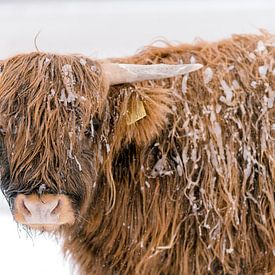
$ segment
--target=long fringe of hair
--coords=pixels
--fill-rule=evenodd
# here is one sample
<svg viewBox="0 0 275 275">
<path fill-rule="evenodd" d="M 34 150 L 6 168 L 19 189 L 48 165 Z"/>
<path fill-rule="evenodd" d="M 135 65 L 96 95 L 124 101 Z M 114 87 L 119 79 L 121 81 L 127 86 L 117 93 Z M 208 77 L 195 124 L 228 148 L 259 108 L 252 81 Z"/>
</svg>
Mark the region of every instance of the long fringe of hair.
<svg viewBox="0 0 275 275">
<path fill-rule="evenodd" d="M 226 274 L 242 274 L 271 273 L 275 271 L 275 202 L 274 198 L 275 170 L 274 92 L 275 86 L 274 71 L 275 37 L 269 34 L 263 34 L 259 36 L 245 35 L 214 43 L 200 42 L 194 45 L 168 46 L 164 48 L 148 47 L 134 57 L 111 60 L 115 62 L 146 64 L 164 63 L 171 64 L 197 62 L 205 65 L 202 70 L 183 77 L 114 86 L 107 92 L 106 87 L 82 67 L 79 62 L 64 60 L 57 55 L 58 64 L 74 64 L 71 69 L 77 77 L 79 94 L 88 99 L 80 109 L 85 111 L 74 125 L 87 125 L 90 118 L 98 115 L 100 123 L 95 149 L 98 178 L 89 205 L 89 209 L 76 226 L 64 231 L 64 250 L 73 257 L 83 274 Z M 60 81 L 55 73 L 45 80 L 45 64 L 47 56 L 41 55 L 44 59 L 40 67 L 33 55 L 29 55 L 30 60 L 23 64 L 15 58 L 6 64 L 3 71 L 20 67 L 21 76 L 14 75 L 14 81 L 6 81 L 4 72 L 0 92 L 8 97 L 1 105 L 1 112 L 10 113 L 10 119 L 20 119 L 13 116 L 14 112 L 30 117 L 18 132 L 23 140 L 29 139 L 34 128 L 41 132 L 41 142 L 46 147 L 50 139 L 59 139 L 54 130 L 71 132 L 70 116 L 59 101 L 53 115 L 49 104 L 50 114 L 40 114 L 39 107 L 44 103 L 45 92 L 43 82 L 47 82 L 47 91 L 51 92 L 50 79 L 55 86 Z M 146 111 L 146 117 L 132 124 L 127 124 L 127 113 L 137 100 L 141 101 Z M 36 91 L 32 96 L 33 101 L 24 102 L 24 89 L 19 80 L 28 78 L 37 69 L 41 69 L 41 79 L 29 82 L 28 93 L 34 86 Z M 22 152 L 17 153 L 28 157 L 21 168 L 28 168 L 33 158 L 25 154 L 27 149 L 22 145 Z M 48 158 L 53 156 L 49 153 L 36 173 L 42 173 Z M 60 99 L 62 88 L 58 86 L 53 88 Z M 38 154 L 37 143 L 28 154 Z M 42 119 L 44 128 L 30 127 L 34 123 L 41 124 Z M 56 152 L 62 156 L 58 159 L 68 158 L 56 147 Z M 23 141 L 18 137 L 13 139 L 18 144 Z M 19 86 L 22 91 L 22 97 L 18 97 Z M 23 170 L 14 165 L 16 171 Z M 81 144 L 80 139 L 74 144 Z"/>
</svg>

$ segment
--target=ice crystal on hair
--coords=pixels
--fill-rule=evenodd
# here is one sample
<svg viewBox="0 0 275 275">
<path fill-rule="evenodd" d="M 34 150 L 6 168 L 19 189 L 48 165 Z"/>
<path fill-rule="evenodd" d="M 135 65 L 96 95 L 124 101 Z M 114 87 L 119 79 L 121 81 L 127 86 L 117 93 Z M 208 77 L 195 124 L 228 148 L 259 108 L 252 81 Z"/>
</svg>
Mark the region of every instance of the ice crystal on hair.
<svg viewBox="0 0 275 275">
<path fill-rule="evenodd" d="M 195 57 L 192 55 L 190 59 L 190 63 L 193 64 L 195 64 L 197 62 Z"/>
<path fill-rule="evenodd" d="M 46 66 L 47 65 L 49 64 L 51 60 L 48 58 L 46 58 L 44 62 Z"/>
<path fill-rule="evenodd" d="M 216 112 L 217 114 L 220 113 L 220 112 L 222 108 L 223 107 L 219 104 L 217 104 L 216 107 Z"/>
<path fill-rule="evenodd" d="M 41 184 L 39 187 L 38 192 L 39 195 L 42 195 L 46 189 L 46 185 L 45 184 Z"/>
<path fill-rule="evenodd" d="M 235 78 L 232 82 L 232 85 L 234 89 L 240 89 L 240 87 L 239 83 Z"/>
<path fill-rule="evenodd" d="M 61 95 L 59 101 L 64 103 L 65 106 L 67 106 L 67 98 L 65 93 L 65 89 L 62 89 L 61 91 Z"/>
<path fill-rule="evenodd" d="M 85 66 L 87 62 L 86 59 L 82 58 L 80 58 L 80 64 L 83 66 Z"/>
<path fill-rule="evenodd" d="M 187 83 L 189 75 L 190 74 L 187 74 L 183 76 L 182 81 L 182 92 L 184 95 L 187 91 Z"/>
<path fill-rule="evenodd" d="M 233 94 L 232 90 L 228 85 L 225 80 L 221 80 L 220 83 L 224 92 L 225 96 L 226 97 L 222 96 L 220 98 L 221 101 L 227 104 L 230 104 L 232 100 L 233 96 Z"/>
<path fill-rule="evenodd" d="M 77 95 L 70 91 L 68 93 L 67 102 L 70 103 L 74 103 L 76 101 L 77 97 Z"/>
<path fill-rule="evenodd" d="M 266 47 L 263 41 L 261 40 L 259 41 L 258 41 L 256 50 L 254 51 L 257 52 L 259 54 L 263 53 L 266 49 Z"/>
<path fill-rule="evenodd" d="M 82 171 L 82 167 L 76 156 L 74 156 L 74 158 L 78 167 L 79 171 L 81 172 Z"/>
<path fill-rule="evenodd" d="M 255 54 L 251 52 L 252 53 L 248 53 L 250 54 L 248 55 L 251 60 L 255 60 L 256 59 L 256 55 Z"/>
<path fill-rule="evenodd" d="M 97 68 L 94 64 L 93 66 L 92 64 L 91 69 L 93 72 L 97 72 Z"/>
<path fill-rule="evenodd" d="M 262 77 L 266 76 L 268 68 L 269 67 L 262 65 L 264 66 L 259 66 L 258 70 L 261 77 Z"/>
<path fill-rule="evenodd" d="M 268 35 L 236 36 L 214 44 L 201 41 L 199 45 L 170 46 L 166 48 L 146 48 L 136 56 L 112 60 L 130 64 L 170 64 L 192 62 L 192 55 L 206 66 L 201 71 L 189 73 L 189 78 L 183 76 L 129 83 L 107 87 L 107 74 L 98 74 L 94 63 L 81 64 L 79 55 L 54 55 L 49 66 L 44 64 L 46 53 L 35 53 L 17 56 L 5 61 L 5 71 L 0 80 L 0 125 L 7 131 L 0 141 L 5 147 L 0 153 L 9 152 L 2 160 L 12 160 L 8 174 L 16 181 L 10 183 L 15 190 L 20 184 L 23 188 L 29 184 L 32 189 L 26 191 L 43 192 L 44 188 L 38 186 L 44 182 L 48 191 L 68 196 L 73 205 L 76 222 L 59 230 L 64 236 L 66 252 L 72 254 L 80 265 L 82 274 L 130 273 L 147 274 L 208 273 L 234 274 L 267 272 L 272 269 L 275 246 L 269 241 L 275 239 L 273 207 L 274 183 L 274 139 L 275 135 L 274 106 L 275 97 L 274 84 L 274 50 L 266 42 Z M 146 116 L 133 125 L 128 125 L 126 119 L 127 112 L 137 99 L 143 100 Z M 261 75 L 258 68 L 266 65 L 266 72 Z M 100 248 L 100 255 L 91 251 L 91 247 Z M 259 43 L 259 51 L 255 52 L 260 39 L 266 48 Z M 1 166 L 2 180 L 5 176 Z"/>
<path fill-rule="evenodd" d="M 233 65 L 231 65 L 227 67 L 226 70 L 228 72 L 229 72 L 233 70 L 235 66 Z"/>
<path fill-rule="evenodd" d="M 267 99 L 267 106 L 269 109 L 273 108 L 274 103 L 275 99 L 275 91 L 272 91 L 270 88 L 269 93 L 269 97 Z"/>
<path fill-rule="evenodd" d="M 107 142 L 106 144 L 106 149 L 107 155 L 110 151 L 110 146 Z"/>
<path fill-rule="evenodd" d="M 56 92 L 54 91 L 56 90 L 52 89 L 50 91 L 50 96 L 53 97 L 54 97 Z"/>
<path fill-rule="evenodd" d="M 145 181 L 145 184 L 147 188 L 150 188 L 150 185 L 148 181 Z"/>
<path fill-rule="evenodd" d="M 252 81 L 250 84 L 252 88 L 253 86 L 254 90 L 257 86 L 257 82 L 256 81 Z"/>
<path fill-rule="evenodd" d="M 203 73 L 204 79 L 204 83 L 207 84 L 212 80 L 213 76 L 213 72 L 211 68 L 209 67 L 207 67 L 204 71 L 204 75 Z"/>
<path fill-rule="evenodd" d="M 228 248 L 230 249 L 226 249 L 226 253 L 230 254 L 234 252 L 234 249 L 232 248 Z"/>
<path fill-rule="evenodd" d="M 66 64 L 62 66 L 62 71 L 65 76 L 69 76 L 72 72 L 72 66 L 68 64 Z"/>
</svg>

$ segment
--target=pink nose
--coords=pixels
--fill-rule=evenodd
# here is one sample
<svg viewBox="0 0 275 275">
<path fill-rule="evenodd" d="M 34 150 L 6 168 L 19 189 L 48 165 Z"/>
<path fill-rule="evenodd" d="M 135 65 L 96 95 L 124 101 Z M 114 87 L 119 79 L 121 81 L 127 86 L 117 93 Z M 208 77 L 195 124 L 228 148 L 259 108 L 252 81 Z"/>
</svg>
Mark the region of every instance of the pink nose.
<svg viewBox="0 0 275 275">
<path fill-rule="evenodd" d="M 74 221 L 74 216 L 72 207 L 70 201 L 68 197 L 64 195 L 54 195 L 48 194 L 40 196 L 35 194 L 29 195 L 25 195 L 21 194 L 16 197 L 15 201 L 14 210 L 14 217 L 17 222 L 28 225 L 32 227 L 33 225 L 37 227 L 37 226 L 58 225 L 70 223 L 71 225 Z"/>
</svg>

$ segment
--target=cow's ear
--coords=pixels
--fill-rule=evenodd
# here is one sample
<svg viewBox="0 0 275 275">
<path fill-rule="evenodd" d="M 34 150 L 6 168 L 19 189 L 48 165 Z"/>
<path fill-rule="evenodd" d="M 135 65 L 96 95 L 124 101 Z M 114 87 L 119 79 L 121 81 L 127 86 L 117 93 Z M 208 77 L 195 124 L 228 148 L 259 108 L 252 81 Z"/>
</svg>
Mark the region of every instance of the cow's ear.
<svg viewBox="0 0 275 275">
<path fill-rule="evenodd" d="M 119 134 L 122 135 L 126 143 L 134 142 L 139 145 L 143 145 L 152 141 L 156 136 L 160 134 L 167 124 L 169 115 L 172 111 L 173 97 L 171 90 L 160 88 L 146 88 L 142 87 L 134 90 L 129 95 L 125 97 L 120 110 L 120 121 L 118 127 Z"/>
<path fill-rule="evenodd" d="M 123 137 L 127 142 L 134 141 L 138 144 L 142 144 L 150 142 L 153 138 L 159 134 L 167 123 L 168 119 L 168 114 L 171 112 L 173 99 L 171 90 L 163 89 L 161 84 L 156 88 L 144 88 L 143 85 L 137 85 L 131 90 L 126 89 L 125 91 L 119 88 L 119 93 L 124 99 L 120 107 L 120 121 L 118 124 L 118 136 L 124 135 Z M 154 64 L 150 65 L 126 64 L 103 62 L 101 65 L 106 81 L 110 86 L 112 95 L 112 89 L 116 90 L 115 85 L 122 84 L 145 81 L 146 80 L 159 80 L 184 75 L 202 68 L 202 64 Z"/>
</svg>

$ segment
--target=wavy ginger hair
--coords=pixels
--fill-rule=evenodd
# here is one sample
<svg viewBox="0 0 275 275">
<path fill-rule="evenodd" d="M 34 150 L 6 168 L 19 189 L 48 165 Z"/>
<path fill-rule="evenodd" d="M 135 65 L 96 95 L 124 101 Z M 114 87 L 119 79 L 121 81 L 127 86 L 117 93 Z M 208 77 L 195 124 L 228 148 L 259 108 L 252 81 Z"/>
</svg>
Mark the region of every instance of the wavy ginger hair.
<svg viewBox="0 0 275 275">
<path fill-rule="evenodd" d="M 185 77 L 179 77 L 163 80 L 119 85 L 108 88 L 104 80 L 100 64 L 75 56 L 64 56 L 36 53 L 24 55 L 5 61 L 0 83 L 0 115 L 5 136 L 3 142 L 10 168 L 10 185 L 4 182 L 3 188 L 7 195 L 19 190 L 33 189 L 37 181 L 44 180 L 51 189 L 69 194 L 78 206 L 82 200 L 78 222 L 71 227 L 63 227 L 60 232 L 64 237 L 64 250 L 72 256 L 82 274 L 217 274 L 230 273 L 235 274 L 270 273 L 275 272 L 274 251 L 275 244 L 274 189 L 275 182 L 274 105 L 274 35 L 264 34 L 259 36 L 235 36 L 230 39 L 214 43 L 201 42 L 195 45 L 168 46 L 164 48 L 149 47 L 137 55 L 129 58 L 112 60 L 116 62 L 143 64 L 166 63 L 170 64 L 187 63 L 192 58 L 205 65 L 205 69 Z M 147 116 L 133 124 L 127 124 L 127 116 L 137 101 L 143 101 Z"/>
</svg>

